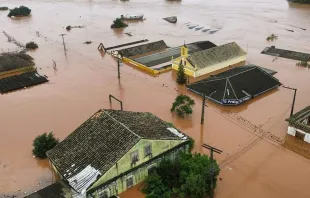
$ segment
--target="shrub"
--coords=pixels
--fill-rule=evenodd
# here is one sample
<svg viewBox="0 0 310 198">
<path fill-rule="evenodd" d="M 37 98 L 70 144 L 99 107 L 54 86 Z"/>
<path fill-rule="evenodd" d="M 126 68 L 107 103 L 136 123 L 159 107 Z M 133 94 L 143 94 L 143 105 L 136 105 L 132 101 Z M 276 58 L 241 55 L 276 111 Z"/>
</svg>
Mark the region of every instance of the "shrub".
<svg viewBox="0 0 310 198">
<path fill-rule="evenodd" d="M 176 97 L 175 101 L 172 106 L 171 111 L 172 112 L 176 112 L 179 116 L 184 117 L 185 115 L 189 115 L 192 114 L 192 106 L 196 103 L 188 96 L 184 95 L 180 95 Z"/>
<path fill-rule="evenodd" d="M 6 11 L 10 8 L 7 7 L 0 7 L 0 11 Z"/>
<path fill-rule="evenodd" d="M 301 61 L 296 64 L 297 66 L 306 67 L 310 67 L 310 64 L 308 62 L 304 61 Z"/>
<path fill-rule="evenodd" d="M 69 31 L 72 29 L 72 25 L 71 27 L 70 25 L 66 27 L 66 30 Z"/>
<path fill-rule="evenodd" d="M 268 36 L 266 40 L 268 41 L 272 41 L 277 39 L 279 37 L 274 34 L 270 34 L 272 35 Z"/>
<path fill-rule="evenodd" d="M 38 45 L 34 42 L 30 42 L 26 44 L 26 49 L 37 49 L 38 47 Z"/>
<path fill-rule="evenodd" d="M 218 164 L 215 160 L 211 161 L 208 156 L 204 155 L 196 154 L 188 154 L 182 153 L 174 160 L 162 160 L 159 165 L 154 172 L 150 174 L 146 180 L 143 192 L 147 194 L 147 197 L 161 198 L 160 194 L 162 194 L 165 198 L 167 194 L 171 197 L 179 197 L 198 198 L 202 198 L 210 195 L 211 185 L 211 180 L 213 183 L 213 190 L 216 186 L 217 177 L 220 171 Z"/>
<path fill-rule="evenodd" d="M 111 28 L 123 28 L 129 26 L 119 18 L 118 17 L 115 21 L 114 19 L 112 26 L 111 24 Z"/>
<path fill-rule="evenodd" d="M 86 45 L 93 43 L 92 41 L 87 41 L 83 43 L 86 44 L 88 44 Z"/>
<path fill-rule="evenodd" d="M 185 84 L 186 82 L 186 78 L 183 64 L 180 62 L 177 74 L 177 83 L 180 84 Z"/>
<path fill-rule="evenodd" d="M 8 15 L 8 17 L 12 17 L 12 16 L 16 17 L 29 16 L 31 12 L 31 8 L 30 10 L 29 8 L 24 6 L 20 6 L 18 9 L 17 7 L 11 10 L 10 11 Z"/>
<path fill-rule="evenodd" d="M 45 133 L 41 135 L 37 136 L 33 142 L 33 147 L 34 147 L 32 151 L 35 156 L 40 158 L 43 159 L 47 157 L 46 154 L 46 152 L 56 146 L 59 142 L 59 140 L 55 138 L 52 132 L 48 133 L 50 134 Z"/>
</svg>

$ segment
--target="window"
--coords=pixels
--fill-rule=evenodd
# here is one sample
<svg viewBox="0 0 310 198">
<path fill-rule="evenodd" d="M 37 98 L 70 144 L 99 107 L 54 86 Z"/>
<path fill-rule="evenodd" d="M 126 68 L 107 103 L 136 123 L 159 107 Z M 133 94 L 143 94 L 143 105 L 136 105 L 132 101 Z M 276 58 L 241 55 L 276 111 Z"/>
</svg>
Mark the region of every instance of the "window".
<svg viewBox="0 0 310 198">
<path fill-rule="evenodd" d="M 147 144 L 144 148 L 144 151 L 145 157 L 152 155 L 152 148 L 150 143 L 148 146 Z"/>
<path fill-rule="evenodd" d="M 108 192 L 106 190 L 99 193 L 99 198 L 108 198 Z"/>
<path fill-rule="evenodd" d="M 128 177 L 126 181 L 127 185 L 127 188 L 129 188 L 133 186 L 133 176 L 129 176 L 131 177 Z"/>
<path fill-rule="evenodd" d="M 138 161 L 139 161 L 139 154 L 137 149 L 136 151 L 132 152 L 131 155 L 131 163 L 134 164 Z"/>
</svg>

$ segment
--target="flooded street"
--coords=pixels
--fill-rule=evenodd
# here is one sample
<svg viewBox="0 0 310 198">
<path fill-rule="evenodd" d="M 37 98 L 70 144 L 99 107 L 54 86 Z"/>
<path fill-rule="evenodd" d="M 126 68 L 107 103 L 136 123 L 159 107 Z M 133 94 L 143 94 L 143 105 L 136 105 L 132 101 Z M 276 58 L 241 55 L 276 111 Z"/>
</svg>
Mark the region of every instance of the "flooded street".
<svg viewBox="0 0 310 198">
<path fill-rule="evenodd" d="M 0 51 L 13 51 L 17 46 L 7 42 L 7 38 L 1 33 L 4 31 L 22 43 L 35 41 L 40 48 L 27 54 L 33 56 L 39 73 L 48 76 L 49 83 L 44 84 L 27 89 L 6 94 L 0 96 L 0 196 L 12 194 L 22 197 L 51 183 L 54 179 L 47 160 L 36 160 L 32 154 L 32 141 L 39 134 L 52 131 L 61 141 L 100 108 L 110 108 L 108 97 L 109 93 L 123 101 L 124 110 L 150 112 L 171 123 L 195 139 L 196 143 L 195 151 L 209 154 L 207 150 L 200 148 L 201 143 L 207 143 L 224 151 L 221 155 L 215 155 L 221 168 L 220 178 L 216 190 L 216 198 L 259 198 L 263 197 L 282 198 L 296 197 L 301 198 L 310 198 L 308 184 L 310 180 L 310 160 L 295 153 L 281 145 L 286 138 L 287 124 L 284 120 L 289 117 L 294 92 L 281 87 L 237 107 L 225 107 L 209 102 L 205 112 L 205 124 L 200 126 L 201 98 L 175 83 L 175 75 L 172 71 L 153 77 L 126 65 L 121 65 L 121 80 L 117 79 L 117 64 L 108 54 L 101 56 L 97 49 L 99 43 L 109 46 L 145 39 L 152 41 L 163 40 L 171 47 L 196 41 L 209 40 L 218 45 L 233 41 L 237 42 L 248 53 L 246 62 L 268 68 L 278 72 L 275 76 L 284 85 L 298 89 L 295 106 L 295 113 L 309 105 L 310 91 L 310 69 L 295 66 L 297 61 L 279 58 L 273 61 L 274 57 L 259 54 L 265 47 L 273 45 L 280 48 L 310 53 L 310 6 L 291 6 L 284 0 L 183 0 L 179 2 L 171 2 L 163 0 L 132 0 L 125 2 L 114 0 L 66 0 L 60 1 L 44 0 L 10 1 L 0 0 L 0 4 L 12 8 L 23 4 L 33 10 L 30 18 L 12 19 L 6 17 L 7 12 L 0 11 Z M 181 93 L 186 93 L 196 100 L 193 115 L 186 119 L 180 119 L 170 113 L 171 106 L 176 96 Z M 116 16 L 127 14 L 144 13 L 146 21 L 132 23 L 123 31 L 115 31 L 109 28 Z M 204 26 L 211 26 L 221 30 L 213 34 L 188 29 L 187 22 Z M 144 197 L 135 187 L 121 195 L 121 198 Z M 169 24 L 161 18 L 174 15 L 179 17 L 177 24 Z M 65 40 L 68 51 L 65 55 L 60 33 L 65 33 Z M 270 34 L 278 34 L 278 39 L 272 42 L 265 41 Z M 80 25 L 86 28 L 75 28 L 68 32 L 64 29 L 68 25 Z M 111 108 L 120 109 L 117 103 L 113 103 Z M 57 71 L 53 70 L 53 59 L 57 65 Z M 124 32 L 131 32 L 133 37 L 126 36 Z M 94 41 L 89 45 L 82 44 L 86 41 Z M 37 31 L 41 34 L 38 38 Z"/>
</svg>

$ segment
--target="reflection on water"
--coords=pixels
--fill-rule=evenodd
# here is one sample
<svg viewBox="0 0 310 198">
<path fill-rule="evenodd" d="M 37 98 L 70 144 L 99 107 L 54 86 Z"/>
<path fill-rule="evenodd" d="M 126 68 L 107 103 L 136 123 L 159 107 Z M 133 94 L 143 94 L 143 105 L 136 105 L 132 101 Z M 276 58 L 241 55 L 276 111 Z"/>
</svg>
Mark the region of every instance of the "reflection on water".
<svg viewBox="0 0 310 198">
<path fill-rule="evenodd" d="M 11 7 L 27 4 L 32 10 L 32 17 L 17 20 L 6 17 L 7 12 L 0 12 L 0 20 L 1 28 L 24 44 L 32 40 L 40 45 L 38 50 L 28 53 L 34 57 L 40 73 L 49 76 L 50 83 L 0 96 L 0 146 L 0 195 L 12 193 L 21 194 L 39 189 L 38 180 L 44 186 L 52 182 L 53 178 L 47 161 L 39 161 L 33 158 L 31 151 L 33 138 L 42 133 L 53 130 L 57 138 L 63 139 L 100 108 L 110 108 L 108 97 L 109 93 L 123 101 L 124 110 L 135 111 L 148 111 L 173 124 L 192 137 L 196 143 L 194 150 L 209 154 L 199 146 L 203 142 L 221 149 L 224 153 L 215 156 L 223 168 L 220 175 L 223 179 L 217 186 L 217 197 L 222 198 L 272 197 L 276 198 L 293 197 L 306 198 L 310 196 L 306 183 L 310 182 L 309 161 L 281 146 L 286 136 L 287 124 L 284 120 L 289 116 L 293 96 L 291 92 L 282 88 L 272 91 L 238 107 L 224 107 L 208 101 L 205 111 L 205 124 L 200 126 L 201 106 L 201 97 L 176 84 L 174 71 L 165 73 L 157 77 L 152 77 L 124 64 L 121 68 L 121 80 L 117 79 L 117 64 L 108 54 L 98 53 L 97 47 L 100 43 L 109 46 L 145 39 L 152 41 L 163 40 L 172 47 L 187 43 L 204 40 L 209 40 L 219 45 L 235 40 L 248 53 L 247 63 L 256 64 L 277 71 L 276 77 L 285 85 L 298 89 L 295 112 L 309 105 L 310 90 L 306 85 L 310 84 L 309 69 L 296 67 L 296 61 L 278 58 L 273 62 L 273 57 L 259 54 L 265 47 L 271 45 L 266 40 L 267 36 L 273 33 L 280 37 L 271 44 L 279 47 L 304 52 L 310 52 L 310 8 L 306 6 L 291 6 L 284 0 L 254 0 L 242 1 L 220 0 L 215 1 L 195 0 L 183 0 L 179 2 L 156 0 L 150 1 L 138 0 L 126 2 L 105 0 L 87 1 L 81 0 L 52 2 L 48 0 L 16 1 L 8 1 L 0 0 L 1 4 Z M 194 112 L 192 116 L 182 120 L 169 112 L 176 95 L 181 93 L 189 94 L 195 101 Z M 147 19 L 142 22 L 132 23 L 124 30 L 112 30 L 110 26 L 113 20 L 122 14 L 133 14 L 142 12 Z M 212 34 L 187 29 L 186 22 L 222 29 Z M 12 51 L 16 48 L 0 34 L 0 49 Z M 143 197 L 142 193 L 137 191 L 136 187 L 122 194 L 121 197 Z M 176 15 L 178 19 L 177 24 L 169 24 L 161 18 Z M 86 27 L 66 32 L 64 27 L 70 24 L 78 24 Z M 67 51 L 65 56 L 60 33 L 66 33 L 65 39 Z M 54 72 L 52 59 L 57 63 L 57 76 Z M 82 44 L 89 39 L 94 43 L 89 45 Z M 133 36 L 126 36 L 124 32 L 131 32 Z M 113 103 L 112 108 L 120 107 Z M 294 32 L 285 31 L 291 28 Z M 190 79 L 191 83 L 198 79 Z M 291 167 L 299 167 L 292 171 Z M 39 30 L 40 37 L 36 36 Z"/>
</svg>

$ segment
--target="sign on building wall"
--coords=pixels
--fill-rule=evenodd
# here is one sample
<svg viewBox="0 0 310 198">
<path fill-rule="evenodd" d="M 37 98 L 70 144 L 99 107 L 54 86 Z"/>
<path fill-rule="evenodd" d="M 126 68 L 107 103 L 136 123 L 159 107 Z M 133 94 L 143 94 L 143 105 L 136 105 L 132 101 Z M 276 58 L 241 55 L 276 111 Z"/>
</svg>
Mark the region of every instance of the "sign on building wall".
<svg viewBox="0 0 310 198">
<path fill-rule="evenodd" d="M 237 105 L 241 103 L 250 99 L 250 97 L 248 96 L 245 97 L 240 99 L 222 99 L 222 104 L 230 104 Z"/>
</svg>

